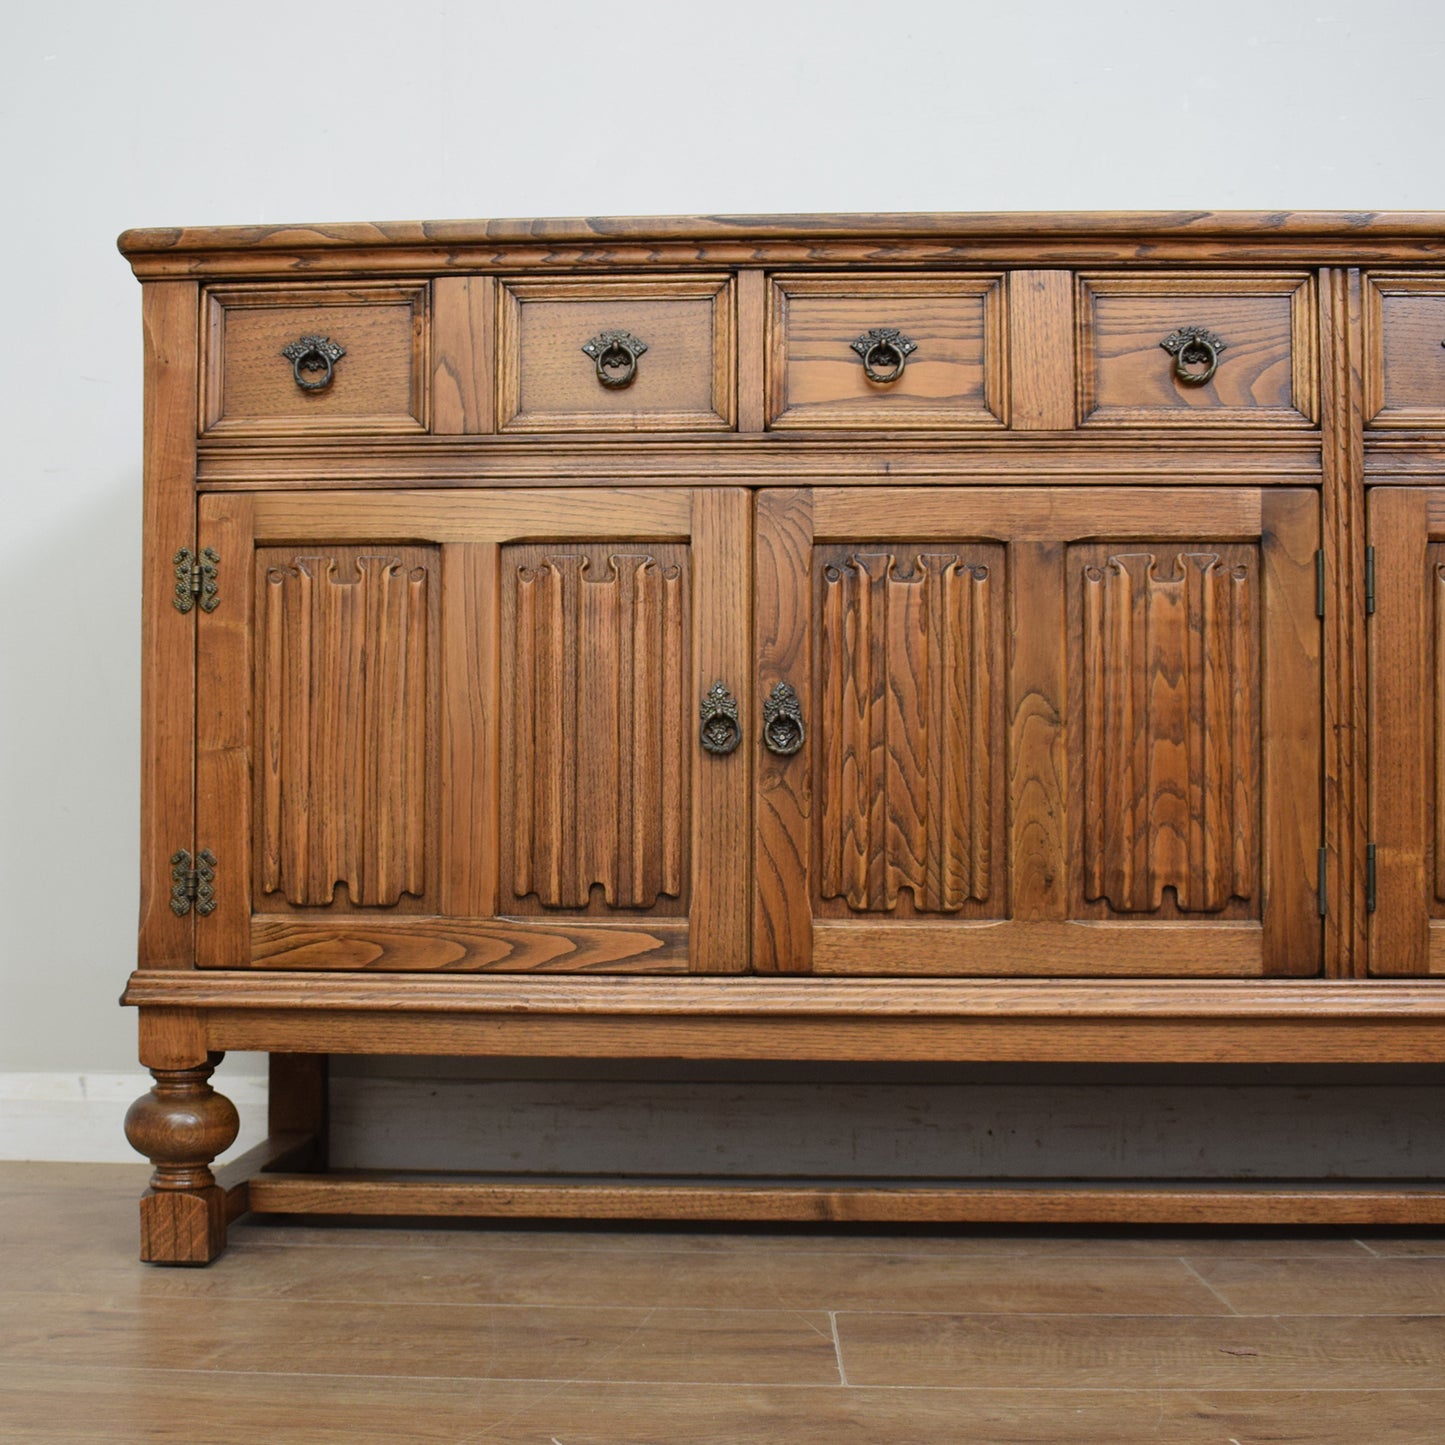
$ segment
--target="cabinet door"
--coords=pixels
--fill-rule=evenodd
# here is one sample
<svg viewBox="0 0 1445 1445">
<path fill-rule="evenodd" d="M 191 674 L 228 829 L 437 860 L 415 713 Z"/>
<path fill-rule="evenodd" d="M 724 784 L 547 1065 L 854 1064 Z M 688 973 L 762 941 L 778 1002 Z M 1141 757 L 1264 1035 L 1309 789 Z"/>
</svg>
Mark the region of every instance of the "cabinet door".
<svg viewBox="0 0 1445 1445">
<path fill-rule="evenodd" d="M 1375 551 L 1376 609 L 1369 625 L 1369 730 L 1371 833 L 1375 845 L 1376 907 L 1369 920 L 1371 973 L 1389 975 L 1445 974 L 1445 487 L 1441 488 L 1377 488 L 1368 498 L 1369 537 Z"/>
<path fill-rule="evenodd" d="M 280 492 L 205 496 L 200 503 L 200 543 L 221 555 L 221 604 L 198 621 L 198 842 L 216 855 L 216 911 L 197 931 L 199 964 L 221 968 L 688 972 L 748 968 L 748 753 L 709 754 L 699 744 L 699 698 L 720 678 L 749 707 L 750 502 L 742 489 L 585 489 L 537 491 Z"/>
<path fill-rule="evenodd" d="M 1321 832 L 1319 625 L 1314 598 L 1319 505 L 1313 492 L 1293 489 L 980 489 L 874 487 L 761 492 L 757 525 L 757 618 L 761 699 L 787 684 L 801 702 L 803 746 L 790 756 L 759 750 L 754 964 L 761 970 L 846 974 L 1258 975 L 1316 973 L 1322 961 L 1315 875 Z"/>
</svg>

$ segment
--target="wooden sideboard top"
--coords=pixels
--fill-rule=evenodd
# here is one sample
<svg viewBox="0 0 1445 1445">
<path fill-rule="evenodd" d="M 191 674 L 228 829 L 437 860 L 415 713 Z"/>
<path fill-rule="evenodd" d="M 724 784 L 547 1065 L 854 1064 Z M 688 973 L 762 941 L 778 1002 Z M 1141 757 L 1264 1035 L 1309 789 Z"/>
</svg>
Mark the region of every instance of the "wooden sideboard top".
<svg viewBox="0 0 1445 1445">
<path fill-rule="evenodd" d="M 899 264 L 1008 260 L 1088 265 L 1123 259 L 1172 260 L 1328 259 L 1346 252 L 1359 260 L 1445 260 L 1445 211 L 1192 211 L 1131 212 L 893 213 L 554 218 L 140 228 L 124 231 L 117 244 L 141 278 L 304 270 L 320 274 L 370 269 L 400 272 L 477 268 L 490 265 Z"/>
</svg>

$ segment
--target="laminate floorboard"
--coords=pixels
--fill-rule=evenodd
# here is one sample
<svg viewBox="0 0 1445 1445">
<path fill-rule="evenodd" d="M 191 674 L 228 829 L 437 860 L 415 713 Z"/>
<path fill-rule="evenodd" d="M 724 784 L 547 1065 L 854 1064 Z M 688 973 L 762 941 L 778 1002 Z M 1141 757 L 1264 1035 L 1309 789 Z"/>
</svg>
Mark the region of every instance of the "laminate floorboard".
<svg viewBox="0 0 1445 1445">
<path fill-rule="evenodd" d="M 476 1442 L 525 1445 L 1093 1445 L 1440 1444 L 1445 1413 L 1445 1235 L 1287 1231 L 1254 1233 L 833 1230 L 339 1227 L 245 1220 L 232 1227 L 229 1253 L 207 1269 L 160 1269 L 136 1263 L 136 1205 L 145 1167 L 0 1164 L 0 1441 L 110 1445 L 391 1445 Z"/>
</svg>

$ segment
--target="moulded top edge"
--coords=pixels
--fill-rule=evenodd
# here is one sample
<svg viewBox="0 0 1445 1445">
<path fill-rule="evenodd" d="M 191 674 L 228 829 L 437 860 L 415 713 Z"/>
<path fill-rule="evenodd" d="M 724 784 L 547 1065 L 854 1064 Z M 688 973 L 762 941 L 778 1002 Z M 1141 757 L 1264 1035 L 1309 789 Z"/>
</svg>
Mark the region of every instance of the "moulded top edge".
<svg viewBox="0 0 1445 1445">
<path fill-rule="evenodd" d="M 1193 211 L 1141 212 L 889 213 L 556 218 L 147 228 L 126 230 L 117 241 L 126 257 L 223 251 L 281 251 L 528 243 L 571 244 L 605 242 L 824 240 L 1035 238 L 1176 236 L 1181 237 L 1277 236 L 1298 239 L 1367 236 L 1374 238 L 1445 238 L 1445 211 Z"/>
</svg>

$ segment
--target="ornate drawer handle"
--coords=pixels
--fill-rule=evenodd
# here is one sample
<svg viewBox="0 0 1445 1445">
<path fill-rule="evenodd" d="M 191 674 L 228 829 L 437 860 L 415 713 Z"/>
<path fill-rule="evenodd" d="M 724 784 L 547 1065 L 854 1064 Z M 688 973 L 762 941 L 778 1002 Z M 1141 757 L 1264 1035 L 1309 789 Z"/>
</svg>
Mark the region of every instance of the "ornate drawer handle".
<svg viewBox="0 0 1445 1445">
<path fill-rule="evenodd" d="M 715 755 L 724 755 L 732 752 L 738 747 L 741 737 L 737 702 L 722 680 L 718 679 L 704 696 L 700 710 L 701 725 L 700 738 L 704 750 Z"/>
<path fill-rule="evenodd" d="M 861 357 L 866 377 L 875 383 L 887 384 L 898 380 L 903 374 L 908 356 L 917 349 L 917 344 L 896 328 L 873 328 L 850 343 L 851 348 Z"/>
<path fill-rule="evenodd" d="M 328 337 L 312 335 L 303 337 L 285 347 L 280 354 L 293 363 L 293 374 L 297 386 L 308 391 L 323 390 L 332 383 L 335 363 L 346 354 L 345 349 Z M 303 376 L 302 372 L 323 372 L 319 379 L 309 380 Z"/>
<path fill-rule="evenodd" d="M 626 331 L 603 331 L 581 347 L 582 351 L 595 360 L 597 379 L 604 386 L 614 388 L 626 387 L 635 379 L 637 358 L 649 349 L 645 342 Z"/>
<path fill-rule="evenodd" d="M 800 703 L 792 686 L 785 682 L 779 682 L 764 702 L 763 711 L 763 733 L 764 743 L 768 750 L 778 756 L 790 756 L 800 751 L 805 739 L 805 731 Z"/>
<path fill-rule="evenodd" d="M 1191 326 L 1178 329 L 1162 340 L 1159 345 L 1175 357 L 1175 376 L 1183 384 L 1200 385 L 1209 381 L 1215 372 L 1220 354 L 1228 345 L 1216 335 L 1202 327 Z"/>
</svg>

